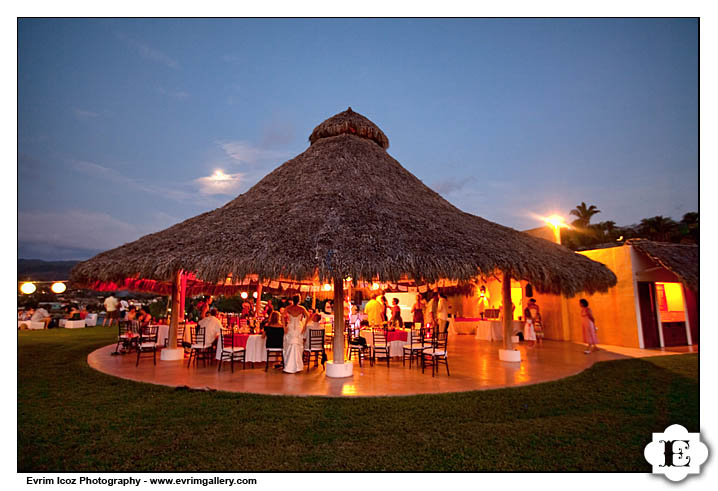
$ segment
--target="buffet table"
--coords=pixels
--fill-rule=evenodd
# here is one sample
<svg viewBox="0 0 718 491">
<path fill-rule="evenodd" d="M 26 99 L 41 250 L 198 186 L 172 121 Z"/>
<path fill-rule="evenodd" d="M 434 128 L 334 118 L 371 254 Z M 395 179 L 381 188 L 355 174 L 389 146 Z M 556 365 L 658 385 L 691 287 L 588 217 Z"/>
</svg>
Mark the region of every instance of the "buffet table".
<svg viewBox="0 0 718 491">
<path fill-rule="evenodd" d="M 450 333 L 457 334 L 474 334 L 477 328 L 477 323 L 481 321 L 481 318 L 464 318 L 458 317 L 456 318 L 451 318 L 449 328 Z"/>
<path fill-rule="evenodd" d="M 499 341 L 503 340 L 503 320 L 479 320 L 477 323 L 477 328 L 475 337 L 478 339 L 492 341 Z M 513 322 L 513 333 L 521 331 L 523 327 L 523 322 L 514 320 Z"/>
</svg>

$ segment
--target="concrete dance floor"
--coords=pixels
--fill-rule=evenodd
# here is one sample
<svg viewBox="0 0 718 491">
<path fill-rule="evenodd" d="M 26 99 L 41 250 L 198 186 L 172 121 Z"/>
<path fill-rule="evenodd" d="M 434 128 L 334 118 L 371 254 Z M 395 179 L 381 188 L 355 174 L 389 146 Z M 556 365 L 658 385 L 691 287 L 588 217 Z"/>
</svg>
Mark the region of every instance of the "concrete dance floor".
<svg viewBox="0 0 718 491">
<path fill-rule="evenodd" d="M 439 365 L 439 373 L 432 378 L 430 367 L 423 375 L 420 367 L 402 366 L 401 359 L 392 359 L 388 368 L 382 359 L 371 368 L 366 361 L 361 368 L 355 360 L 353 376 L 345 379 L 327 378 L 321 365 L 296 374 L 287 374 L 271 367 L 265 372 L 265 363 L 257 363 L 253 369 L 249 362 L 243 371 L 240 364 L 235 364 L 235 372 L 231 373 L 229 363 L 225 363 L 218 374 L 217 361 L 205 367 L 200 363 L 187 369 L 187 361 L 160 361 L 157 354 L 157 366 L 153 365 L 151 357 L 143 357 L 135 368 L 136 353 L 112 357 L 115 345 L 103 347 L 89 354 L 87 360 L 91 367 L 106 374 L 135 381 L 176 387 L 187 386 L 191 388 L 278 395 L 347 397 L 389 396 L 457 392 L 520 386 L 555 380 L 579 373 L 599 361 L 689 352 L 698 350 L 698 346 L 674 348 L 663 350 L 643 350 L 605 346 L 600 351 L 587 355 L 583 353 L 584 346 L 575 343 L 546 340 L 540 347 L 529 348 L 522 343 L 518 348 L 521 352 L 523 361 L 519 364 L 498 361 L 498 353 L 501 343 L 478 340 L 468 335 L 450 335 L 448 348 L 450 377 L 443 365 Z"/>
</svg>

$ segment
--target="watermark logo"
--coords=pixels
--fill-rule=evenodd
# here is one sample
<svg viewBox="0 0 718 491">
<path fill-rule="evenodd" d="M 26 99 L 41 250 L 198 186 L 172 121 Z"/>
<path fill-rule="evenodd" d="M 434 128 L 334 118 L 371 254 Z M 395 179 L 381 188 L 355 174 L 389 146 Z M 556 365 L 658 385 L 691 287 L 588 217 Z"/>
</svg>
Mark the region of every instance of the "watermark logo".
<svg viewBox="0 0 718 491">
<path fill-rule="evenodd" d="M 708 447 L 700 441 L 700 433 L 690 433 L 681 425 L 675 424 L 670 426 L 662 433 L 653 433 L 653 440 L 644 448 L 644 455 L 647 461 L 652 465 L 654 474 L 663 474 L 670 480 L 676 482 L 685 479 L 688 474 L 699 474 L 701 465 L 706 461 L 708 456 Z"/>
</svg>

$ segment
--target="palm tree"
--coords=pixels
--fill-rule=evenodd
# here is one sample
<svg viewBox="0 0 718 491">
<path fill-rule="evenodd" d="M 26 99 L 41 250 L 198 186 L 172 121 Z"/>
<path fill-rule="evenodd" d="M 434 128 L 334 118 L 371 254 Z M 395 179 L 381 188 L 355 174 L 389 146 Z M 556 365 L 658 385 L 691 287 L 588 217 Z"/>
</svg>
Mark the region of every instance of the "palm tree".
<svg viewBox="0 0 718 491">
<path fill-rule="evenodd" d="M 594 205 L 587 206 L 585 202 L 581 202 L 577 207 L 570 211 L 570 214 L 576 216 L 577 218 L 572 224 L 579 227 L 584 228 L 588 227 L 591 217 L 601 211 Z"/>
<path fill-rule="evenodd" d="M 657 241 L 669 242 L 673 234 L 677 231 L 678 225 L 674 220 L 669 217 L 657 216 L 654 217 L 642 219 L 639 225 L 638 232 L 645 237 Z"/>
<path fill-rule="evenodd" d="M 689 212 L 684 215 L 680 222 L 681 234 L 682 235 L 681 242 L 698 243 L 699 239 L 699 216 L 698 212 Z"/>
</svg>

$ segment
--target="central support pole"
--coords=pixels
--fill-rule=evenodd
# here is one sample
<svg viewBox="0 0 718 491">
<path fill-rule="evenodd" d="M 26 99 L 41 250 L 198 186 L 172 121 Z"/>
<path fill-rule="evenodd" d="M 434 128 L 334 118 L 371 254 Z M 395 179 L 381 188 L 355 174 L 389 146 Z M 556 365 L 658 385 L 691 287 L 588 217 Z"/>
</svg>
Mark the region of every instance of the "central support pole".
<svg viewBox="0 0 718 491">
<path fill-rule="evenodd" d="M 261 282 L 259 282 L 257 288 L 256 293 L 257 291 L 257 296 L 255 304 L 255 317 L 256 317 L 260 314 L 261 300 L 262 290 L 263 286 Z"/>
<path fill-rule="evenodd" d="M 503 349 L 499 349 L 499 359 L 503 361 L 520 363 L 521 357 L 520 351 L 513 349 L 512 334 L 513 336 L 513 314 L 511 294 L 511 277 L 508 272 L 504 272 L 502 282 L 503 321 Z"/>
<path fill-rule="evenodd" d="M 345 344 L 344 335 L 344 327 L 343 278 L 333 278 L 334 288 L 334 304 L 333 308 L 334 320 L 334 331 L 333 354 L 332 361 L 326 364 L 326 373 L 327 377 L 336 378 L 351 377 L 353 374 L 353 363 L 344 361 L 344 348 Z"/>
<path fill-rule="evenodd" d="M 184 296 L 184 290 L 182 287 L 182 271 L 179 270 L 174 273 L 173 278 L 171 300 L 171 314 L 168 338 L 168 347 L 161 351 L 160 356 L 160 360 L 182 360 L 184 356 L 184 350 L 181 348 L 177 348 L 177 341 L 178 323 L 180 318 L 181 302 L 181 297 Z"/>
<path fill-rule="evenodd" d="M 333 304 L 334 326 L 333 361 L 336 364 L 344 363 L 344 330 L 343 285 L 343 280 L 340 278 L 334 278 L 334 300 Z"/>
<path fill-rule="evenodd" d="M 511 338 L 513 334 L 513 317 L 511 291 L 511 278 L 509 274 L 504 273 L 502 283 L 503 320 L 503 343 L 505 351 L 513 349 L 513 344 Z"/>
</svg>

